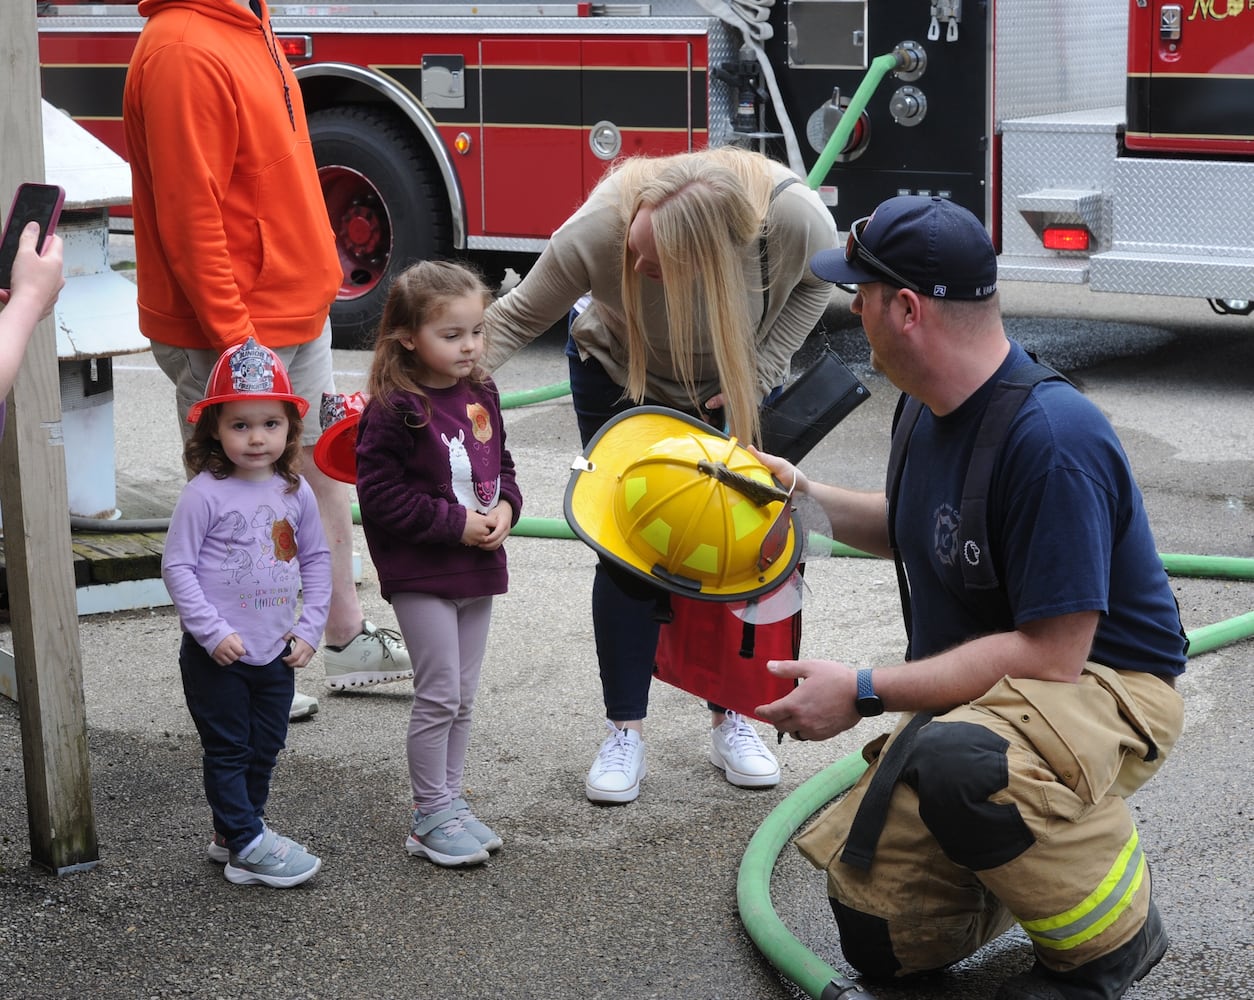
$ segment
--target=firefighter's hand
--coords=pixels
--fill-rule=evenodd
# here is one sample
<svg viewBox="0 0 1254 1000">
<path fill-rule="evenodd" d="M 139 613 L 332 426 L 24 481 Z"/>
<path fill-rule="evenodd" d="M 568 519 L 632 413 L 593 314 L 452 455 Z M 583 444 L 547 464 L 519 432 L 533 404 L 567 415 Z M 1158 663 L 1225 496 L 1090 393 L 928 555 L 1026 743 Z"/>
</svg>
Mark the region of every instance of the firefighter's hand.
<svg viewBox="0 0 1254 1000">
<path fill-rule="evenodd" d="M 290 653 L 282 657 L 284 663 L 293 668 L 302 668 L 308 665 L 314 654 L 314 648 L 304 639 L 289 633 L 286 638 L 290 648 Z"/>
<path fill-rule="evenodd" d="M 810 484 L 808 478 L 796 467 L 783 458 L 763 452 L 749 444 L 748 449 L 772 474 L 775 478 L 786 487 L 793 483 L 792 492 L 803 493 L 809 492 Z"/>
<path fill-rule="evenodd" d="M 757 707 L 755 714 L 778 730 L 800 740 L 825 740 L 851 728 L 861 719 L 855 708 L 856 692 L 856 670 L 840 662 L 819 660 L 774 660 L 766 662 L 767 669 L 777 676 L 802 681 L 788 695 L 769 704 Z"/>
<path fill-rule="evenodd" d="M 232 633 L 221 641 L 211 654 L 213 661 L 219 665 L 229 665 L 237 661 L 245 654 L 246 650 L 241 638 L 237 633 Z"/>
</svg>

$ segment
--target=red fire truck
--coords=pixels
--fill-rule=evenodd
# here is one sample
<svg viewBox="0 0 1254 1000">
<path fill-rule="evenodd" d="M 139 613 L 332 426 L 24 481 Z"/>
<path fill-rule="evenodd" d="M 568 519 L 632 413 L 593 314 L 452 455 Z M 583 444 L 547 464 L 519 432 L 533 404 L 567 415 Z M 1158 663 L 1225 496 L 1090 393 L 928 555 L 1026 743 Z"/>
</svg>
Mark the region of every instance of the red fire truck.
<svg viewBox="0 0 1254 1000">
<path fill-rule="evenodd" d="M 732 142 L 752 145 L 809 174 L 843 115 L 857 115 L 847 141 L 824 176 L 811 178 L 843 230 L 886 196 L 927 191 L 956 199 L 985 220 L 999 246 L 1003 279 L 1088 283 L 1095 290 L 1198 296 L 1222 311 L 1249 313 L 1254 284 L 1254 0 L 1126 0 L 1125 4 L 1070 0 L 739 0 L 655 0 L 643 3 L 406 3 L 276 3 L 271 18 L 302 88 L 329 213 L 344 266 L 344 281 L 332 314 L 339 345 L 367 341 L 390 277 L 414 258 L 466 255 L 491 275 L 525 266 L 616 157 L 639 152 L 664 153 Z M 142 22 L 132 5 L 43 0 L 38 17 L 43 94 L 122 154 L 121 97 L 128 59 Z M 876 56 L 897 52 L 897 69 L 866 94 L 862 83 Z"/>
</svg>

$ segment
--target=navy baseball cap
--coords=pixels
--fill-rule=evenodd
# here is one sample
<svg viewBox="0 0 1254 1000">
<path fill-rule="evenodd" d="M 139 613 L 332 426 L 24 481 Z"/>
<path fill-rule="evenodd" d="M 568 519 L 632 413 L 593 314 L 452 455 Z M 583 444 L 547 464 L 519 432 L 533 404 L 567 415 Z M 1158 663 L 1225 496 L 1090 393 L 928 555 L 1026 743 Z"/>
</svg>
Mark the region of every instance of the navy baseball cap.
<svg viewBox="0 0 1254 1000">
<path fill-rule="evenodd" d="M 898 196 L 882 202 L 871 215 L 852 224 L 845 248 L 818 252 L 810 261 L 813 274 L 831 283 L 850 284 L 884 281 L 931 297 L 965 300 L 986 299 L 996 291 L 997 275 L 996 254 L 987 230 L 971 212 L 946 198 L 919 196 Z"/>
</svg>

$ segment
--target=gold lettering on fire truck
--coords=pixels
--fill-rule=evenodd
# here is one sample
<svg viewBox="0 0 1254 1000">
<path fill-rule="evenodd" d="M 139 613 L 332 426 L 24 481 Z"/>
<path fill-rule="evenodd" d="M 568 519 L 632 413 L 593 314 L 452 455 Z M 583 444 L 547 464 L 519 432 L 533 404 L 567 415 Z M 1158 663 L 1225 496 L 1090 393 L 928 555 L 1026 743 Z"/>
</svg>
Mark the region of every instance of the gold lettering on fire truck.
<svg viewBox="0 0 1254 1000">
<path fill-rule="evenodd" d="M 1187 20 L 1194 21 L 1200 16 L 1204 20 L 1222 20 L 1240 15 L 1247 7 L 1254 8 L 1254 0 L 1195 0 L 1193 9 Z"/>
</svg>

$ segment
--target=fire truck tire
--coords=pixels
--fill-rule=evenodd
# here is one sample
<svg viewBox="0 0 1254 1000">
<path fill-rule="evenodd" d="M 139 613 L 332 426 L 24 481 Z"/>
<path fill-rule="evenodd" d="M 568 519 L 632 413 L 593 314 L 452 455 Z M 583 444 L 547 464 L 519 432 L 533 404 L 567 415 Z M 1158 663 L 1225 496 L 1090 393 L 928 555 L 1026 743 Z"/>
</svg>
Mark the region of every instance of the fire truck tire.
<svg viewBox="0 0 1254 1000">
<path fill-rule="evenodd" d="M 331 311 L 334 347 L 351 349 L 370 348 L 392 278 L 414 261 L 448 256 L 451 250 L 451 221 L 436 169 L 419 140 L 406 130 L 398 117 L 368 106 L 345 106 L 313 111 L 308 117 L 311 140 L 344 277 Z"/>
</svg>

